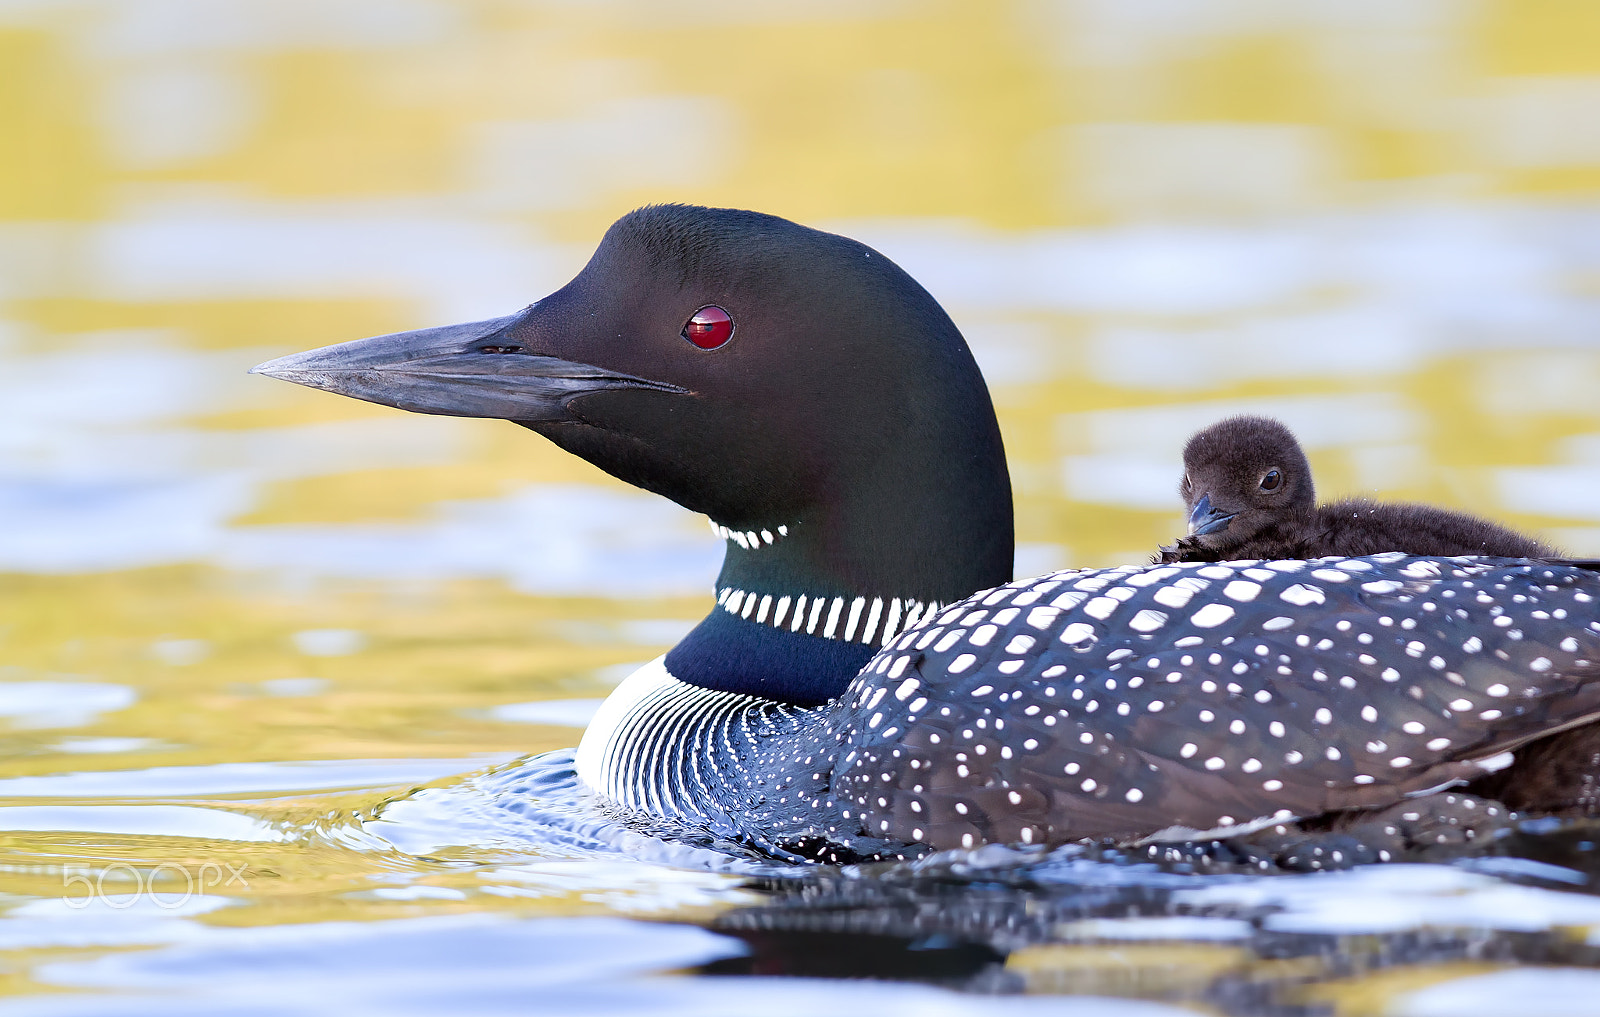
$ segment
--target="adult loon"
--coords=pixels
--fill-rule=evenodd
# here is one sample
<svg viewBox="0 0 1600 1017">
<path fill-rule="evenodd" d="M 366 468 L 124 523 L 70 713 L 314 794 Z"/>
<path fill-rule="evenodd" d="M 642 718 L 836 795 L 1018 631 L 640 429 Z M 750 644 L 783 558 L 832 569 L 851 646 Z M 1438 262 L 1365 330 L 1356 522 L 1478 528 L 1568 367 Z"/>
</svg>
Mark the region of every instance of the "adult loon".
<svg viewBox="0 0 1600 1017">
<path fill-rule="evenodd" d="M 1330 560 L 1136 565 L 1009 581 L 1014 538 L 1009 483 L 997 424 L 983 380 L 958 330 L 929 294 L 880 253 L 854 241 L 753 212 L 671 205 L 641 208 L 613 224 L 587 266 L 564 288 L 505 318 L 352 341 L 267 362 L 255 372 L 408 410 L 512 419 L 620 478 L 705 514 L 728 542 L 713 609 L 690 635 L 617 687 L 585 734 L 576 759 L 581 778 L 603 797 L 649 818 L 709 828 L 785 857 L 832 860 L 989 843 L 1055 843 L 1083 838 L 1182 838 L 1235 834 L 1286 819 L 1389 805 L 1505 769 L 1527 742 L 1600 716 L 1600 576 L 1576 568 L 1514 560 L 1381 555 Z"/>
<path fill-rule="evenodd" d="M 1226 559 L 1305 559 L 1336 555 L 1363 555 L 1398 550 L 1420 555 L 1483 555 L 1523 558 L 1550 558 L 1560 553 L 1546 545 L 1481 518 L 1426 505 L 1383 503 L 1355 497 L 1317 506 L 1310 466 L 1296 437 L 1280 421 L 1254 416 L 1236 416 L 1219 422 L 1192 434 L 1184 448 L 1184 474 L 1178 490 L 1189 513 L 1189 533 L 1170 548 L 1163 548 L 1162 561 L 1216 561 Z"/>
</svg>

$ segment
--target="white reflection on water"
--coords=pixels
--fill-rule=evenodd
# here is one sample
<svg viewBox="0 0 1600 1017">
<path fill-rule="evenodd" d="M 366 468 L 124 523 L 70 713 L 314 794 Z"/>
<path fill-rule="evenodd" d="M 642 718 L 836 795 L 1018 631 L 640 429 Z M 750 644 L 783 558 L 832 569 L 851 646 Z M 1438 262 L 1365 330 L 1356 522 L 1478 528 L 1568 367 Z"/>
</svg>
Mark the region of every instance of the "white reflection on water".
<svg viewBox="0 0 1600 1017">
<path fill-rule="evenodd" d="M 91 723 L 102 713 L 125 709 L 138 699 L 137 693 L 129 687 L 113 683 L 68 681 L 21 681 L 17 682 L 0 682 L 0 717 L 6 717 L 16 728 L 55 728 L 78 727 Z M 0 668 L 0 674 L 12 674 L 21 669 Z"/>
<path fill-rule="evenodd" d="M 158 744 L 155 739 L 132 737 L 83 737 L 75 736 L 62 739 L 49 747 L 53 751 L 75 754 L 108 754 L 132 752 Z"/>
<path fill-rule="evenodd" d="M 1181 215 L 1199 210 L 1229 214 L 1255 214 L 1290 211 L 1328 199 L 1335 181 L 1336 140 L 1327 129 L 1299 124 L 1183 123 L 1097 123 L 1066 128 L 1060 132 L 1063 162 L 1076 171 L 1070 181 L 1074 192 L 1121 216 Z"/>
<path fill-rule="evenodd" d="M 1600 520 L 1600 464 L 1589 463 L 1503 468 L 1496 471 L 1497 493 L 1502 504 L 1515 511 L 1536 512 L 1579 519 Z"/>
<path fill-rule="evenodd" d="M 313 696 L 321 694 L 330 688 L 331 683 L 325 679 L 310 677 L 270 679 L 260 682 L 260 687 L 267 695 L 287 698 Z"/>
<path fill-rule="evenodd" d="M 71 442 L 52 443 L 55 428 L 119 428 L 235 407 L 250 395 L 250 385 L 239 369 L 249 366 L 250 351 L 204 352 L 174 348 L 167 333 L 157 330 L 127 329 L 78 335 L 68 348 L 26 355 L 12 343 L 0 342 L 0 442 L 8 461 L 37 462 L 68 474 L 77 462 Z M 107 469 L 105 461 L 89 460 L 90 471 Z"/>
<path fill-rule="evenodd" d="M 291 635 L 291 641 L 300 652 L 309 656 L 343 656 L 357 653 L 367 645 L 367 638 L 364 633 L 352 629 L 322 628 L 297 631 Z"/>
<path fill-rule="evenodd" d="M 1334 298 L 1333 307 L 1395 315 L 1419 331 L 1431 350 L 1589 342 L 1600 319 L 1600 309 L 1577 285 L 1600 265 L 1600 249 L 1590 241 L 1598 212 L 1591 206 L 1533 207 L 1508 203 L 1501 206 L 1448 207 L 1435 210 L 1376 207 L 1327 217 L 1279 217 L 1253 225 L 1132 224 L 1096 229 L 1000 233 L 957 222 L 863 221 L 837 224 L 841 230 L 883 250 L 947 305 L 959 309 L 1033 309 L 1130 314 L 1150 318 L 1238 313 Z M 1325 333 L 1284 331 L 1298 341 L 1313 341 Z"/>
<path fill-rule="evenodd" d="M 604 700 L 597 698 L 579 699 L 547 700 L 501 705 L 488 710 L 488 714 L 496 720 L 507 722 L 586 728 Z"/>
<path fill-rule="evenodd" d="M 1122 918 L 1095 918 L 1062 923 L 1055 934 L 1065 941 L 1082 940 L 1229 941 L 1250 939 L 1256 932 L 1251 922 L 1240 919 L 1208 917 L 1188 915 Z"/>
<path fill-rule="evenodd" d="M 392 201 L 271 203 L 207 198 L 140 205 L 120 219 L 80 228 L 62 227 L 64 243 L 80 248 L 92 268 L 87 290 L 115 300 L 190 300 L 236 298 L 376 297 L 418 302 L 425 318 L 437 324 L 507 315 L 563 284 L 588 255 L 544 242 L 530 228 L 491 214 L 478 215 L 454 210 L 452 202 Z"/>
<path fill-rule="evenodd" d="M 0 949 L 26 949 L 168 943 L 203 937 L 208 933 L 206 926 L 187 920 L 193 916 L 209 913 L 234 902 L 225 897 L 185 893 L 180 888 L 176 893 L 155 895 L 127 893 L 114 881 L 101 880 L 104 895 L 37 899 L 13 907 L 0 918 Z M 83 884 L 72 884 L 81 893 Z"/>
<path fill-rule="evenodd" d="M 454 5 L 428 0 L 102 0 L 76 5 L 93 10 L 97 16 L 85 25 L 86 47 L 102 59 L 143 59 L 202 54 L 216 55 L 320 47 L 357 50 L 416 45 L 441 39 L 459 26 L 460 16 Z"/>
<path fill-rule="evenodd" d="M 723 100 L 706 96 L 642 96 L 600 102 L 582 119 L 491 122 L 476 126 L 469 169 L 474 202 L 501 211 L 557 210 L 588 205 L 609 194 L 624 190 L 655 190 L 666 195 L 719 176 L 719 171 L 737 158 L 741 133 L 733 124 L 734 113 Z"/>
<path fill-rule="evenodd" d="M 1377 934 L 1427 928 L 1473 928 L 1537 931 L 1563 926 L 1600 926 L 1600 898 L 1513 884 L 1490 876 L 1448 866 L 1390 864 L 1312 876 L 1211 883 L 1174 892 L 1173 902 L 1199 909 L 1226 908 L 1281 908 L 1261 920 L 1263 929 L 1302 933 Z"/>
<path fill-rule="evenodd" d="M 1393 309 L 1373 304 L 1274 317 L 1265 316 L 1223 326 L 1190 328 L 1110 325 L 1097 331 L 1090 342 L 1089 367 L 1095 378 L 1123 387 L 1183 390 L 1214 387 L 1265 378 L 1338 377 L 1360 381 L 1411 370 L 1422 363 L 1425 346 L 1417 321 Z"/>
<path fill-rule="evenodd" d="M 359 891 L 350 896 L 369 895 L 375 899 L 404 901 L 411 900 L 467 900 L 467 893 L 449 888 L 425 885 L 402 887 L 382 887 L 369 891 Z"/>
<path fill-rule="evenodd" d="M 872 220 L 834 223 L 825 226 L 859 239 L 888 255 L 948 307 L 960 310 L 1043 310 L 1184 315 L 1233 311 L 1286 300 L 1304 292 L 1319 275 L 1316 240 L 1297 224 L 1253 229 L 1246 227 L 1133 226 L 1102 230 L 1036 230 L 1012 234 L 989 231 L 961 221 Z"/>
<path fill-rule="evenodd" d="M 1600 998 L 1600 972 L 1575 968 L 1526 967 L 1455 979 L 1398 996 L 1387 1004 L 1385 1013 L 1394 1017 L 1502 1017 L 1507 1014 L 1536 1012 L 1542 1017 L 1587 1017 L 1597 1012 L 1596 1000 Z"/>
<path fill-rule="evenodd" d="M 76 832 L 167 837 L 185 837 L 211 840 L 253 842 L 282 842 L 292 838 L 261 821 L 242 815 L 217 809 L 187 806 L 142 804 L 138 805 L 70 805 L 0 806 L 0 831 Z"/>
<path fill-rule="evenodd" d="M 225 763 L 201 766 L 175 766 L 131 770 L 93 771 L 0 779 L 0 797 L 66 797 L 155 798 L 341 788 L 376 788 L 424 783 L 508 761 L 512 754 L 492 754 L 474 757 L 437 759 L 315 760 L 280 762 Z M 5 828 L 7 810 L 0 808 L 0 828 Z"/>
<path fill-rule="evenodd" d="M 202 558 L 214 548 L 222 521 L 247 509 L 251 503 L 249 488 L 239 477 L 224 475 L 180 480 L 56 484 L 45 482 L 25 483 L 12 478 L 0 485 L 0 512 L 9 524 L 0 536 L 0 567 L 8 571 L 52 573 L 86 572 L 139 567 Z"/>
<path fill-rule="evenodd" d="M 125 167 L 146 169 L 224 153 L 246 138 L 255 124 L 261 103 L 256 82 L 236 68 L 222 66 L 213 61 L 176 61 L 165 66 L 145 67 L 122 75 L 117 88 L 107 90 L 102 99 L 103 126 L 114 159 Z"/>
<path fill-rule="evenodd" d="M 149 648 L 150 655 L 166 664 L 179 667 L 190 666 L 203 660 L 210 655 L 211 646 L 208 641 L 200 639 L 163 639 L 153 642 Z"/>
</svg>

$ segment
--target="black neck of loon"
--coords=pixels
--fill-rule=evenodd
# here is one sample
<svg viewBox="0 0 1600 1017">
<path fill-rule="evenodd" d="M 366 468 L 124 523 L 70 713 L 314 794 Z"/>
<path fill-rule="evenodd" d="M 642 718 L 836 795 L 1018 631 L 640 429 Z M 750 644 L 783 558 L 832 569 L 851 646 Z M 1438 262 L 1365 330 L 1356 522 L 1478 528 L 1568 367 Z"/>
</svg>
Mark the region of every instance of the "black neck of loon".
<svg viewBox="0 0 1600 1017">
<path fill-rule="evenodd" d="M 698 686 L 804 705 L 818 705 L 841 694 L 852 678 L 894 636 L 976 590 L 1010 581 L 1013 552 L 1012 507 L 1002 454 L 998 474 L 976 484 L 950 483 L 941 490 L 912 493 L 919 484 L 889 484 L 880 498 L 858 488 L 856 495 L 783 521 L 730 525 L 712 519 L 712 526 L 728 543 L 716 588 L 717 607 L 666 656 L 666 668 L 674 677 Z M 948 464 L 944 472 L 926 477 L 948 477 L 956 464 Z M 993 458 L 982 472 L 995 473 Z"/>
</svg>

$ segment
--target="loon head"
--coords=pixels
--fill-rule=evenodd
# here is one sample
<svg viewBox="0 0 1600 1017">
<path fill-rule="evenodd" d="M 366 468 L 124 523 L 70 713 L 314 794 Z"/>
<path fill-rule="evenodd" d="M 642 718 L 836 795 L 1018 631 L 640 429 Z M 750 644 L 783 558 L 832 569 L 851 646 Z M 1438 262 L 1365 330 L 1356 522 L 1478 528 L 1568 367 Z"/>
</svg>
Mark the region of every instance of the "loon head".
<svg viewBox="0 0 1600 1017">
<path fill-rule="evenodd" d="M 709 517 L 728 545 L 718 584 L 719 607 L 667 657 L 674 676 L 699 685 L 806 704 L 832 698 L 908 617 L 1010 579 L 1013 553 L 1012 504 L 999 430 L 982 376 L 957 328 L 930 295 L 881 253 L 854 241 L 755 212 L 663 204 L 634 211 L 612 225 L 589 262 L 564 288 L 507 317 L 357 340 L 269 361 L 253 372 L 416 412 L 510 419 L 613 475 Z"/>
<path fill-rule="evenodd" d="M 1189 510 L 1188 531 L 1201 545 L 1226 557 L 1229 550 L 1241 546 L 1277 522 L 1311 510 L 1316 500 L 1310 467 L 1295 435 L 1279 421 L 1257 416 L 1235 416 L 1192 434 L 1183 451 L 1185 471 L 1179 492 Z"/>
</svg>

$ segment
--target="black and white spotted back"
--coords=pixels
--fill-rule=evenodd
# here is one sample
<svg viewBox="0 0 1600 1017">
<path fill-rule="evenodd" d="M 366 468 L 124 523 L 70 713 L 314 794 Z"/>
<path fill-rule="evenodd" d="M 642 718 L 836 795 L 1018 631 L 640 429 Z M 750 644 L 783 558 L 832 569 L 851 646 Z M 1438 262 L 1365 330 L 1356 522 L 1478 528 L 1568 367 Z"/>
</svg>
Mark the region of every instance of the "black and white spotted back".
<svg viewBox="0 0 1600 1017">
<path fill-rule="evenodd" d="M 1244 832 L 1253 823 L 1388 803 L 1468 780 L 1506 765 L 1517 744 L 1600 713 L 1600 576 L 1575 569 L 1505 559 L 1414 558 L 1390 553 L 1366 558 L 1142 566 L 1057 573 L 979 593 L 898 637 L 864 669 L 827 718 L 839 754 L 828 784 L 847 830 L 944 848 L 979 844 Z"/>
</svg>

